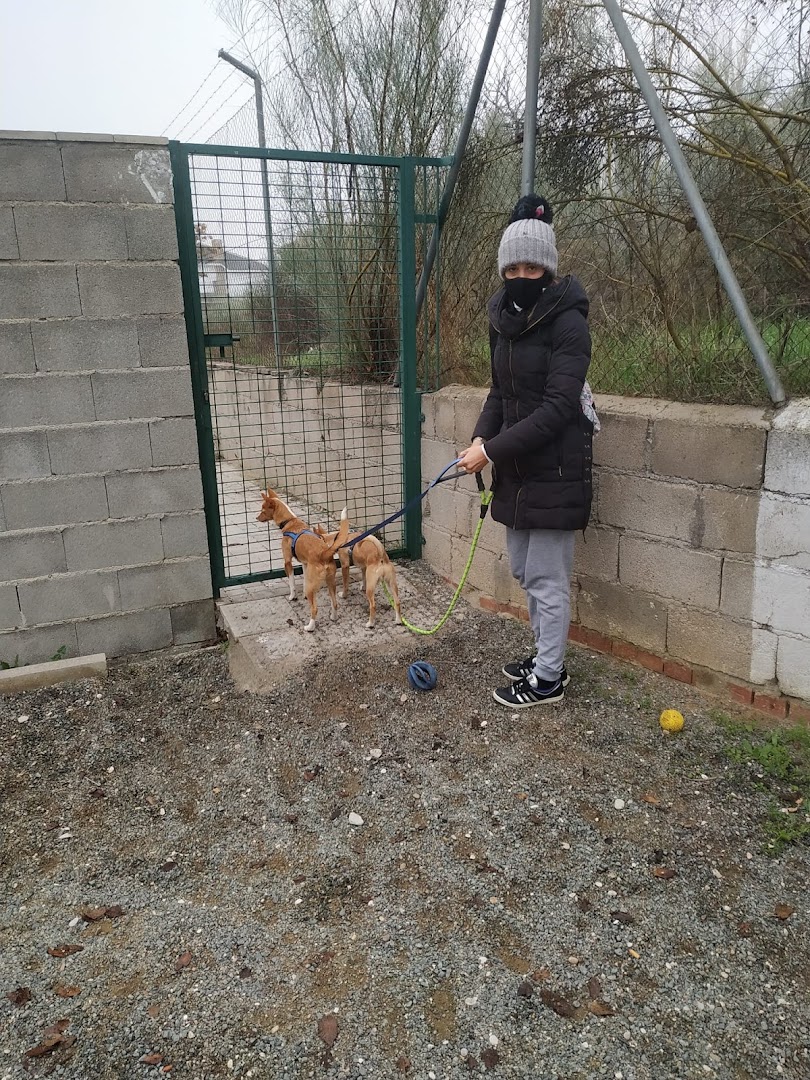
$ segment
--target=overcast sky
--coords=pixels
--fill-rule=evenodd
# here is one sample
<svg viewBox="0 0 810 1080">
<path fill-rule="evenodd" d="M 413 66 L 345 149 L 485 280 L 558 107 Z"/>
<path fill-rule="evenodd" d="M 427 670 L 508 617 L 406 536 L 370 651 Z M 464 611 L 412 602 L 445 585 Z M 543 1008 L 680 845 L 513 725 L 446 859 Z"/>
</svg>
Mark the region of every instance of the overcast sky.
<svg viewBox="0 0 810 1080">
<path fill-rule="evenodd" d="M 0 0 L 0 129 L 8 129 L 161 135 L 217 63 L 217 49 L 230 47 L 239 37 L 215 16 L 210 0 Z M 175 137 L 202 139 L 220 125 L 251 96 L 252 84 L 221 60 L 200 93 L 166 133 Z M 237 44 L 235 54 L 244 57 Z"/>
</svg>

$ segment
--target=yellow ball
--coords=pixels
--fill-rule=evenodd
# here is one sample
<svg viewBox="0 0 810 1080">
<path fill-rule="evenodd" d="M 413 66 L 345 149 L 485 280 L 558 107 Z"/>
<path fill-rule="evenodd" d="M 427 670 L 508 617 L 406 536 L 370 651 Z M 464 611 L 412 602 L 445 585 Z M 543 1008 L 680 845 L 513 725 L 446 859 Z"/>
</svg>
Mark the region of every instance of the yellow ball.
<svg viewBox="0 0 810 1080">
<path fill-rule="evenodd" d="M 671 732 L 680 732 L 684 726 L 684 716 L 678 711 L 673 709 L 663 710 L 660 716 L 659 721 L 661 727 L 664 731 Z"/>
</svg>

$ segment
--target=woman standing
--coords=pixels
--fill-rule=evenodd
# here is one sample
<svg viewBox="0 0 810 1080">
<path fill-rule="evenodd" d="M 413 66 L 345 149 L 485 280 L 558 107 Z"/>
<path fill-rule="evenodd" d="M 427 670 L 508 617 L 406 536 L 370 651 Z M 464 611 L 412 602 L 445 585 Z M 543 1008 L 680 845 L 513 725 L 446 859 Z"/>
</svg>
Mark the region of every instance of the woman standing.
<svg viewBox="0 0 810 1080">
<path fill-rule="evenodd" d="M 496 702 L 518 709 L 562 700 L 570 679 L 563 664 L 570 618 L 570 585 L 576 532 L 587 528 L 592 500 L 592 436 L 598 424 L 586 378 L 591 353 L 587 295 L 573 275 L 557 278 L 558 260 L 551 208 L 545 199 L 531 195 L 520 199 L 498 246 L 498 270 L 504 286 L 488 301 L 492 372 L 492 384 L 468 448 L 460 454 L 460 467 L 472 474 L 493 463 L 492 518 L 506 526 L 510 570 L 525 592 L 536 648 L 532 657 L 506 663 L 502 669 L 512 685 L 493 691 Z"/>
</svg>

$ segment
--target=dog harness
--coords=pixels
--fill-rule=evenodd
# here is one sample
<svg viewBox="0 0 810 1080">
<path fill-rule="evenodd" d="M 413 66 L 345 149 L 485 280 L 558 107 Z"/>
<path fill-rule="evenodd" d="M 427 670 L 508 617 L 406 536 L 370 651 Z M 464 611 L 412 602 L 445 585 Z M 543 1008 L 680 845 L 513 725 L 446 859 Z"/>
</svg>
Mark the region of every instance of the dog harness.
<svg viewBox="0 0 810 1080">
<path fill-rule="evenodd" d="M 282 526 L 282 535 L 286 537 L 290 538 L 292 547 L 292 556 L 295 557 L 295 549 L 297 541 L 304 534 L 319 535 L 313 530 L 306 528 L 297 532 L 283 530 L 283 525 L 289 524 L 285 521 Z"/>
</svg>

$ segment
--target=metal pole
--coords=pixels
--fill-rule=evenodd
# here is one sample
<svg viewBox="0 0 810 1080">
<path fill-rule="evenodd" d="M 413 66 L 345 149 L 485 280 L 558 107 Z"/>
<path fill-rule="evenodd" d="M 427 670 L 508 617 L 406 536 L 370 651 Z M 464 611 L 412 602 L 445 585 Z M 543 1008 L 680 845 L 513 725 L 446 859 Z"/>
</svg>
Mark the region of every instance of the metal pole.
<svg viewBox="0 0 810 1080">
<path fill-rule="evenodd" d="M 502 17 L 506 0 L 495 0 L 487 33 L 482 49 L 453 156 L 453 161 L 447 177 L 437 213 L 437 221 L 434 227 L 416 293 L 416 318 L 418 319 L 426 294 L 428 281 L 436 258 L 440 233 L 447 216 L 475 115 L 481 91 Z"/>
<path fill-rule="evenodd" d="M 606 9 L 651 113 L 656 126 L 738 319 L 774 404 L 781 405 L 786 399 L 786 394 L 762 338 L 759 333 L 728 258 L 695 182 L 659 97 L 636 46 L 630 30 L 616 0 L 603 0 Z"/>
<path fill-rule="evenodd" d="M 523 145 L 521 195 L 531 194 L 534 190 L 537 123 L 537 106 L 542 35 L 542 0 L 530 0 L 529 18 Z"/>
<path fill-rule="evenodd" d="M 273 246 L 269 184 L 266 158 L 261 158 L 260 167 L 265 226 L 271 313 L 271 326 L 276 364 L 280 365 L 280 356 L 278 322 L 275 289 L 274 253 Z M 262 83 L 261 77 L 256 71 L 229 54 L 226 50 L 220 49 L 217 56 L 226 61 L 253 80 L 254 84 L 257 122 L 258 141 L 260 148 L 266 148 L 266 139 L 264 119 Z"/>
</svg>

